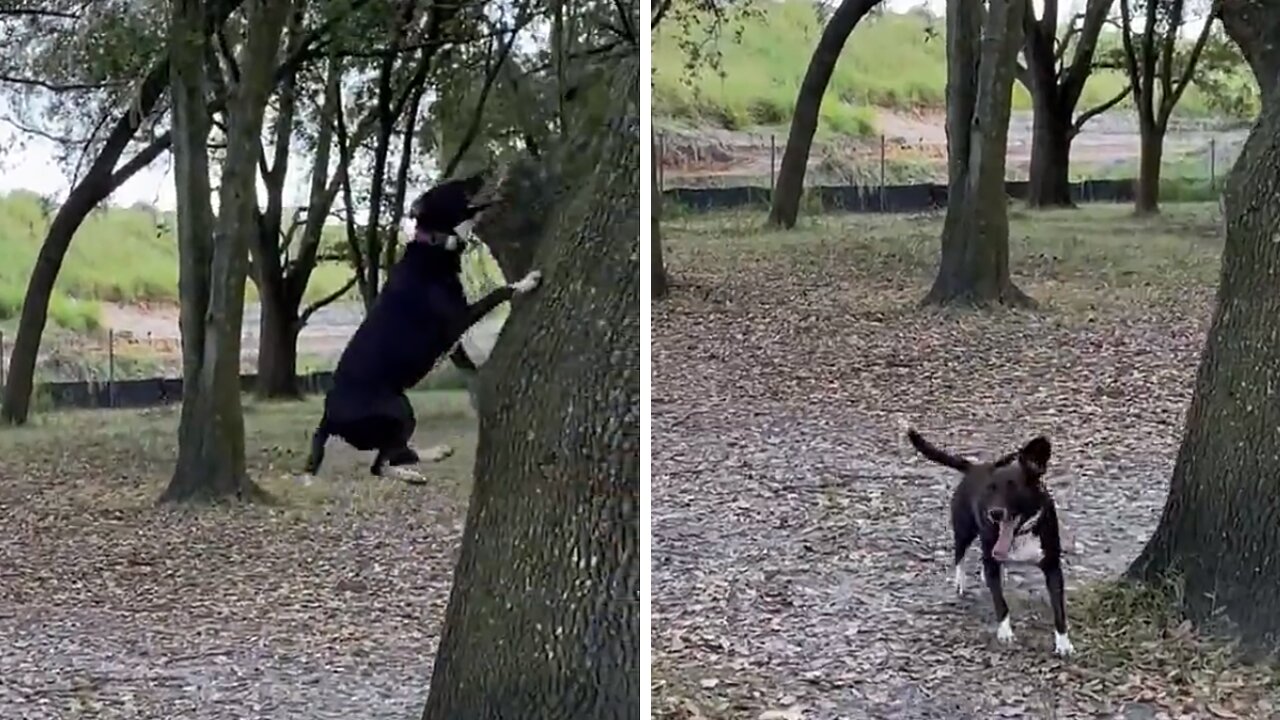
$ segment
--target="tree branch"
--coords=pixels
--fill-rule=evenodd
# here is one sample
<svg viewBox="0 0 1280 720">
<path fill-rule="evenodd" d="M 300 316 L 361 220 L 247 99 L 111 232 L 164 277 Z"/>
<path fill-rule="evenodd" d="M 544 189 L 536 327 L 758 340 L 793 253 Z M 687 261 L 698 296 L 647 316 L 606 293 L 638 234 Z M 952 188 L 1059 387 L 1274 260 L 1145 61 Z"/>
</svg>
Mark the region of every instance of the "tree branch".
<svg viewBox="0 0 1280 720">
<path fill-rule="evenodd" d="M 1072 126 L 1071 133 L 1073 137 L 1081 131 L 1084 125 L 1091 119 L 1110 110 L 1117 105 L 1131 93 L 1132 85 L 1127 85 L 1122 91 L 1107 101 L 1097 106 L 1079 114 Z"/>
<path fill-rule="evenodd" d="M 1218 17 L 1220 10 L 1220 0 L 1213 0 L 1209 14 L 1195 43 L 1189 54 L 1181 75 L 1172 90 L 1168 97 L 1162 97 L 1160 123 L 1165 124 L 1191 81 L 1197 64 L 1211 32 L 1213 23 Z"/>
<path fill-rule="evenodd" d="M 95 91 L 125 87 L 130 83 L 126 81 L 107 81 L 96 83 L 59 83 L 39 79 L 0 73 L 0 84 L 7 84 L 37 87 L 46 90 L 57 93 L 79 91 Z"/>
<path fill-rule="evenodd" d="M 441 177 L 450 178 L 465 155 L 473 144 L 478 135 L 486 102 L 498 74 L 504 65 L 519 33 L 532 18 L 532 13 L 525 13 L 511 30 L 507 40 L 499 48 L 497 57 L 488 70 L 468 126 L 459 145 L 446 165 Z"/>
<path fill-rule="evenodd" d="M 355 286 L 359 279 L 359 273 L 357 272 L 342 286 L 337 290 L 318 300 L 303 310 L 299 317 L 297 327 L 299 330 L 306 325 L 312 315 L 327 306 L 338 300 Z"/>
</svg>

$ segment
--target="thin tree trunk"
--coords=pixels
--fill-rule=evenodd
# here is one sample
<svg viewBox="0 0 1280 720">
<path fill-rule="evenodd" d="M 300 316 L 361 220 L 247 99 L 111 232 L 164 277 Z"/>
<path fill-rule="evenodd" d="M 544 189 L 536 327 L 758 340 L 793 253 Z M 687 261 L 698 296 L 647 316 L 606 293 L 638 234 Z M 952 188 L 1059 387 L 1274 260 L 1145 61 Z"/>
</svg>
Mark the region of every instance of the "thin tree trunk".
<svg viewBox="0 0 1280 720">
<path fill-rule="evenodd" d="M 441 640 L 438 649 L 423 720 L 535 717 L 550 720 L 639 718 L 640 686 L 639 588 L 640 208 L 639 122 L 637 117 L 638 63 L 630 59 L 614 93 L 629 92 L 626 114 L 599 136 L 595 168 L 575 192 L 536 255 L 540 268 L 555 269 L 535 295 L 517 303 L 481 376 L 480 429 L 475 484 Z"/>
<path fill-rule="evenodd" d="M 1273 340 L 1280 331 L 1280 245 L 1275 242 L 1280 216 L 1280 100 L 1273 82 L 1258 122 L 1254 125 L 1228 178 L 1223 197 L 1226 234 L 1218 296 L 1163 514 L 1151 539 L 1129 570 L 1130 577 L 1157 584 L 1173 583 L 1172 596 L 1194 622 L 1237 633 L 1248 650 L 1271 652 L 1280 636 L 1280 482 L 1280 407 L 1274 396 L 1280 384 L 1280 344 Z M 1261 0 L 1240 0 L 1224 4 L 1224 24 L 1247 55 L 1258 59 L 1254 71 L 1280 78 L 1280 55 L 1269 50 L 1280 46 L 1280 23 L 1271 23 L 1263 32 L 1243 19 L 1250 13 L 1271 12 Z"/>
<path fill-rule="evenodd" d="M 844 0 L 832 15 L 812 55 L 798 94 L 786 145 L 774 190 L 768 224 L 777 227 L 793 228 L 796 222 L 804 185 L 804 178 L 813 138 L 817 127 L 821 104 L 836 64 L 848 38 L 858 23 L 881 0 Z"/>
<path fill-rule="evenodd" d="M 981 0 L 960 0 L 948 3 L 947 22 L 948 82 L 948 144 L 949 192 L 938 274 L 924 302 L 930 304 L 989 304 L 1026 305 L 1032 301 L 1012 283 L 1009 267 L 1008 199 L 1005 189 L 1005 158 L 1016 52 L 1021 43 L 1023 0 L 992 0 L 984 17 Z"/>
<path fill-rule="evenodd" d="M 1140 123 L 1141 136 L 1140 145 L 1139 174 L 1135 199 L 1135 212 L 1141 216 L 1159 213 L 1160 180 L 1161 176 L 1164 135 L 1164 129 L 1158 124 Z"/>
<path fill-rule="evenodd" d="M 660 299 L 666 296 L 669 291 L 668 277 L 663 259 L 660 230 L 662 197 L 658 182 L 656 140 L 651 137 L 652 156 L 655 160 L 651 164 L 651 290 L 651 294 L 654 299 Z"/>
<path fill-rule="evenodd" d="M 179 232 L 189 225 L 187 242 L 180 244 L 184 386 L 178 458 L 170 483 L 160 498 L 165 501 L 236 499 L 248 500 L 266 496 L 247 475 L 240 379 L 241 330 L 248 259 L 248 237 L 258 230 L 256 186 L 263 118 L 290 0 L 255 0 L 251 6 L 239 81 L 231 92 L 227 106 L 227 153 L 221 176 L 217 225 L 210 223 L 207 154 L 204 143 L 210 124 L 204 109 L 205 61 L 208 38 L 191 20 L 200 16 L 201 0 L 175 0 L 172 39 L 175 49 L 173 91 L 175 100 L 175 135 L 184 135 L 185 168 L 179 178 Z M 207 237 L 211 224 L 216 228 L 211 246 Z"/>
</svg>

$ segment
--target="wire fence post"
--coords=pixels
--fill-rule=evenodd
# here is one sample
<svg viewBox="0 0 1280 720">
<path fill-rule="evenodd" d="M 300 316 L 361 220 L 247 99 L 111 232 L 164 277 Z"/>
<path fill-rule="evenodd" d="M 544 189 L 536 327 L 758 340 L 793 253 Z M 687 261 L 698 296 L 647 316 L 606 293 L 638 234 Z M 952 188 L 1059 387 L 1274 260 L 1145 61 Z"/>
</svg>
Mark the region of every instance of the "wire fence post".
<svg viewBox="0 0 1280 720">
<path fill-rule="evenodd" d="M 771 199 L 776 187 L 776 136 L 771 133 L 770 138 L 770 184 L 769 184 Z"/>
<path fill-rule="evenodd" d="M 1209 143 L 1209 160 L 1210 186 L 1211 190 L 1216 190 L 1216 137 L 1211 137 Z"/>
<path fill-rule="evenodd" d="M 108 383 L 107 387 L 108 403 L 108 407 L 115 408 L 115 364 L 114 341 L 114 329 L 108 329 Z"/>
<path fill-rule="evenodd" d="M 879 188 L 879 210 L 883 213 L 886 209 L 886 141 L 884 133 L 880 134 L 880 165 Z"/>
<path fill-rule="evenodd" d="M 663 161 L 665 157 L 665 134 L 659 132 L 657 138 L 657 145 L 658 155 L 655 161 L 657 163 L 658 189 L 659 193 L 665 192 L 665 169 Z"/>
<path fill-rule="evenodd" d="M 6 385 L 6 377 L 5 366 L 7 358 L 5 339 L 3 331 L 0 331 L 0 386 Z"/>
</svg>

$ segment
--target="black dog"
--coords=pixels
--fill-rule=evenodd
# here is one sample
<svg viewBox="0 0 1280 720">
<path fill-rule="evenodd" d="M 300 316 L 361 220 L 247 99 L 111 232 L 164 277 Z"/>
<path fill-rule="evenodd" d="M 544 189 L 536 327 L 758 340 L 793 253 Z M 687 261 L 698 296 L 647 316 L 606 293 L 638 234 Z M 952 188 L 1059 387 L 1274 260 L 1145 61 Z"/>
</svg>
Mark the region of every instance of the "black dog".
<svg viewBox="0 0 1280 720">
<path fill-rule="evenodd" d="M 423 482 L 422 475 L 406 467 L 419 462 L 421 457 L 408 445 L 417 425 L 407 394 L 460 340 L 465 331 L 504 301 L 537 288 L 541 276 L 538 271 L 529 272 L 523 279 L 495 290 L 474 304 L 467 304 L 460 277 L 461 259 L 475 216 L 486 206 L 470 203 L 483 185 L 482 175 L 437 185 L 414 201 L 409 214 L 417 228 L 402 257 L 391 270 L 382 291 L 343 352 L 334 373 L 332 389 L 326 394 L 323 416 L 313 436 L 305 471 L 309 476 L 319 471 L 328 437 L 336 435 L 358 450 L 377 452 L 370 471 L 377 477 L 386 473 L 408 482 Z M 430 452 L 431 460 L 441 460 L 453 451 L 445 445 Z"/>
<path fill-rule="evenodd" d="M 1035 562 L 1043 572 L 1053 611 L 1055 630 L 1055 653 L 1065 656 L 1074 651 L 1067 632 L 1062 566 L 1062 540 L 1055 505 L 1042 482 L 1051 453 L 1050 442 L 1043 435 L 1030 440 L 1019 450 L 990 463 L 978 463 L 953 455 L 934 446 L 910 428 L 906 433 L 912 445 L 926 458 L 965 474 L 951 497 L 951 514 L 955 545 L 954 566 L 956 593 L 964 593 L 964 576 L 961 566 L 966 551 L 975 538 L 979 539 L 982 550 L 983 577 L 991 593 L 997 620 L 997 639 L 1006 644 L 1014 637 L 1002 588 L 1002 564 L 1007 563 Z M 1020 547 L 1014 548 L 1015 539 Z"/>
</svg>

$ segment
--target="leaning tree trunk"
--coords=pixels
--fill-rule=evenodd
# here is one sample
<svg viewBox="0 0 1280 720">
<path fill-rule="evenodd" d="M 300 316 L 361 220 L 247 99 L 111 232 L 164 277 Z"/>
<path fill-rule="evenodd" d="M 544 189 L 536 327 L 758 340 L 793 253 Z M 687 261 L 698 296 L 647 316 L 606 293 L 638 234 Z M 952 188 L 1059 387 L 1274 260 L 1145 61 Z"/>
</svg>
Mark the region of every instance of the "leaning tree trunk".
<svg viewBox="0 0 1280 720">
<path fill-rule="evenodd" d="M 1194 393 L 1163 514 L 1151 539 L 1128 571 L 1131 577 L 1155 583 L 1176 582 L 1175 596 L 1193 622 L 1213 624 L 1225 619 L 1250 649 L 1271 650 L 1280 634 L 1280 497 L 1280 407 L 1273 394 L 1280 385 L 1280 344 L 1273 340 L 1280 331 L 1280 245 L 1274 241 L 1280 231 L 1280 96 L 1264 97 L 1262 115 L 1251 131 L 1223 191 L 1226 235 L 1217 303 L 1198 371 Z M 1272 22 L 1262 34 L 1253 26 L 1232 33 L 1232 22 L 1223 22 L 1247 55 L 1273 77 L 1280 77 L 1280 56 L 1269 50 L 1280 46 L 1280 23 Z M 1225 14 L 1240 9 L 1262 13 L 1263 1 L 1237 0 L 1224 4 L 1224 21 L 1243 19 Z"/>
<path fill-rule="evenodd" d="M 843 0 L 833 14 L 815 48 L 798 93 L 787 141 L 773 194 L 768 224 L 793 229 L 797 219 L 807 164 L 819 117 L 820 107 L 832 74 L 846 41 L 858 23 L 881 0 Z"/>
<path fill-rule="evenodd" d="M 650 244 L 651 282 L 651 298 L 658 299 L 665 297 L 669 291 L 668 277 L 663 259 L 660 228 L 661 216 L 661 193 L 658 181 L 656 141 L 651 138 L 652 156 L 654 160 L 651 164 L 651 232 Z"/>
<path fill-rule="evenodd" d="M 1159 212 L 1160 183 L 1165 130 L 1159 123 L 1140 123 L 1141 136 L 1140 145 L 1139 174 L 1135 197 L 1135 213 L 1139 215 L 1151 215 Z"/>
<path fill-rule="evenodd" d="M 1052 107 L 1058 99 L 1056 92 L 1046 92 L 1049 97 L 1035 99 L 1027 204 L 1033 208 L 1073 207 L 1069 174 L 1070 166 L 1070 151 L 1073 135 L 1071 111 L 1063 112 Z"/>
<path fill-rule="evenodd" d="M 247 500 L 264 495 L 247 475 L 240 377 L 240 350 L 249 234 L 256 231 L 256 184 L 263 119 L 283 27 L 291 0 L 256 0 L 251 7 L 240 78 L 227 103 L 227 152 L 221 177 L 218 218 L 212 242 L 209 233 L 212 223 L 206 141 L 210 127 L 203 99 L 209 38 L 202 25 L 202 0 L 176 0 L 172 22 L 174 121 L 179 206 L 181 322 L 184 371 L 178 461 L 161 501 L 236 499 Z"/>
<path fill-rule="evenodd" d="M 162 100 L 170 78 L 171 64 L 167 57 L 156 62 L 140 84 L 137 97 L 118 116 L 97 155 L 80 181 L 72 187 L 65 202 L 58 209 L 42 243 L 24 296 L 19 324 L 8 367 L 0 414 L 5 422 L 24 425 L 28 418 L 41 339 L 47 322 L 49 302 L 64 259 L 75 234 L 91 210 L 168 148 L 168 143 L 157 139 L 117 169 L 116 165 L 140 126 Z M 243 0 L 217 0 L 208 6 L 208 22 L 220 26 Z"/>
<path fill-rule="evenodd" d="M 640 249 L 638 63 L 629 59 L 614 94 L 627 93 L 623 110 L 599 136 L 595 167 L 566 203 L 534 257 L 546 274 L 544 286 L 526 300 L 517 301 L 492 357 L 484 366 L 480 391 L 481 419 L 474 488 L 443 633 L 437 653 L 424 720 L 536 717 L 548 720 L 638 718 L 640 697 L 639 566 Z"/>
<path fill-rule="evenodd" d="M 984 19 L 982 0 L 957 0 L 947 5 L 948 104 L 947 115 L 949 182 L 947 209 L 941 241 L 941 256 L 937 279 L 923 301 L 928 304 L 1025 305 L 1032 301 L 1010 280 L 1007 199 L 1005 184 L 1005 158 L 1016 54 L 1021 43 L 1023 0 L 991 0 Z"/>
</svg>

